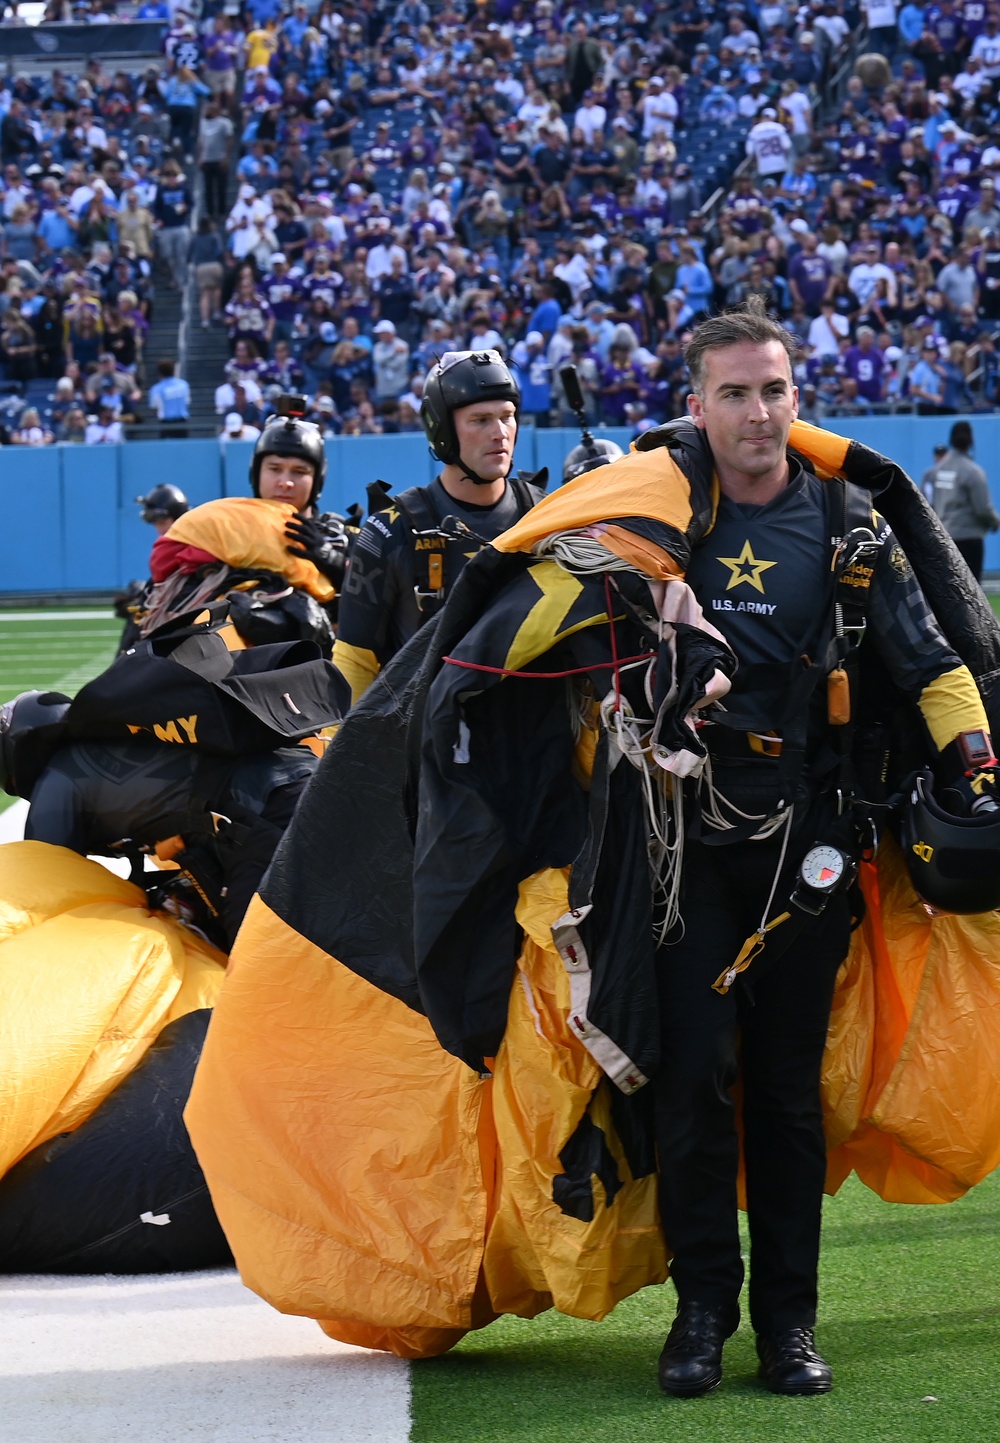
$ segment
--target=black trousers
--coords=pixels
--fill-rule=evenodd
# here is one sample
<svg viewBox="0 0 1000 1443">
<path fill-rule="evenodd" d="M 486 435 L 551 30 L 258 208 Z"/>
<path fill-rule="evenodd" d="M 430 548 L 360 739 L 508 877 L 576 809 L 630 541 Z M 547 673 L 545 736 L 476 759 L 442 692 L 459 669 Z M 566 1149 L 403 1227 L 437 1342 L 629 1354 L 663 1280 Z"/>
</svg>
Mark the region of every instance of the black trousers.
<svg viewBox="0 0 1000 1443">
<path fill-rule="evenodd" d="M 215 219 L 227 214 L 226 193 L 228 169 L 225 161 L 208 161 L 201 165 L 204 187 L 205 212 L 211 218 Z"/>
<path fill-rule="evenodd" d="M 821 1211 L 826 1159 L 819 1082 L 835 978 L 850 944 L 850 909 L 846 897 L 837 895 L 768 971 L 762 955 L 725 997 L 710 985 L 734 961 L 745 939 L 759 926 L 779 856 L 778 842 L 749 842 L 718 848 L 689 840 L 684 860 L 683 939 L 661 951 L 659 972 L 663 1057 L 655 1088 L 663 1229 L 673 1255 L 672 1274 L 679 1298 L 735 1311 L 744 1276 L 737 1220 L 738 1139 L 736 1105 L 730 1090 L 740 1077 L 751 1252 L 749 1297 L 752 1326 L 764 1335 L 815 1324 Z M 770 915 L 784 911 L 801 858 L 817 837 L 802 831 L 789 851 Z"/>
<path fill-rule="evenodd" d="M 981 582 L 984 563 L 984 542 L 982 538 L 955 540 L 954 544 L 967 563 L 977 582 Z"/>
</svg>

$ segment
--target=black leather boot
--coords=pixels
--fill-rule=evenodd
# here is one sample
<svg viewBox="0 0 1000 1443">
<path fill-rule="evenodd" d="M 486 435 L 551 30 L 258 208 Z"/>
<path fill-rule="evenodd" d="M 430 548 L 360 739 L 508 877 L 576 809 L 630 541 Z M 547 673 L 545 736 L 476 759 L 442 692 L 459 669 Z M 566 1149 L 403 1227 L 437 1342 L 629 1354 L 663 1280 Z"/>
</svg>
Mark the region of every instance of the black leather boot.
<svg viewBox="0 0 1000 1443">
<path fill-rule="evenodd" d="M 708 1306 L 694 1302 L 681 1302 L 659 1359 L 658 1371 L 660 1387 L 667 1393 L 679 1397 L 697 1397 L 719 1386 L 722 1376 L 722 1351 L 725 1340 L 735 1332 L 739 1323 L 739 1310 Z"/>
<path fill-rule="evenodd" d="M 832 1389 L 832 1370 L 815 1348 L 813 1329 L 794 1328 L 773 1336 L 757 1335 L 756 1343 L 760 1366 L 759 1374 L 772 1393 L 788 1396 L 824 1394 Z"/>
</svg>

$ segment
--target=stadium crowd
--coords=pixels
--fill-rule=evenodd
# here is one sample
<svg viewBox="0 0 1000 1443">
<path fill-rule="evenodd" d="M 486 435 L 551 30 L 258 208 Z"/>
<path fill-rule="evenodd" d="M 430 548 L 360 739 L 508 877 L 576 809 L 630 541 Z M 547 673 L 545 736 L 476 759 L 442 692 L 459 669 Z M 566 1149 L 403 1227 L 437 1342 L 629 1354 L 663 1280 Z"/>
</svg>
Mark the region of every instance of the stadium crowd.
<svg viewBox="0 0 1000 1443">
<path fill-rule="evenodd" d="M 1000 320 L 1000 105 L 1000 8 L 989 0 L 941 0 L 926 4 L 847 0 L 679 0 L 606 6 L 361 0 L 343 5 L 251 0 L 239 15 L 208 2 L 199 20 L 172 6 L 162 72 L 108 76 L 93 62 L 80 78 L 16 79 L 0 98 L 4 221 L 0 345 L 8 379 L 54 378 L 67 402 L 109 400 L 116 418 L 136 404 L 154 257 L 176 286 L 193 274 L 201 326 L 225 325 L 231 354 L 214 399 L 229 434 L 254 435 L 278 390 L 305 389 L 314 421 L 345 435 L 417 429 L 422 375 L 445 350 L 498 347 L 518 370 L 526 415 L 542 426 L 569 420 L 557 371 L 575 360 L 593 422 L 644 427 L 684 411 L 683 339 L 701 314 L 758 293 L 802 342 L 795 371 L 806 418 L 905 409 L 944 415 L 996 405 L 1000 362 L 994 330 Z M 839 59 L 864 23 L 868 50 L 834 115 L 823 104 Z M 180 378 L 162 376 L 176 392 L 160 416 L 184 412 Z M 138 17 L 167 19 L 166 4 L 144 4 Z M 63 410 L 50 433 L 71 439 Z M 30 414 L 22 431 L 47 433 Z M 721 205 L 700 209 L 720 189 Z"/>
<path fill-rule="evenodd" d="M 576 360 L 594 421 L 646 425 L 684 410 L 683 336 L 703 312 L 758 292 L 803 342 L 797 369 L 806 416 L 902 408 L 941 414 L 992 406 L 996 400 L 995 295 L 1000 279 L 993 177 L 1000 159 L 990 134 L 996 127 L 997 27 L 984 6 L 869 6 L 871 41 L 895 63 L 869 63 L 851 82 L 839 115 L 816 124 L 823 86 L 862 15 L 848 5 L 657 5 L 588 12 L 543 1 L 529 12 L 519 5 L 430 13 L 423 3 L 311 14 L 301 5 L 250 33 L 240 115 L 239 194 L 225 221 L 226 256 L 235 286 L 224 314 L 233 353 L 217 406 L 258 424 L 269 385 L 305 384 L 318 421 L 348 433 L 415 428 L 422 374 L 441 352 L 461 346 L 504 349 L 519 370 L 526 413 L 543 425 L 567 417 L 557 380 L 560 362 Z M 707 226 L 698 208 L 718 179 L 727 191 L 714 223 Z M 730 161 L 746 153 L 748 173 L 729 184 Z"/>
<path fill-rule="evenodd" d="M 175 285 L 187 280 L 187 256 L 170 243 L 173 236 L 187 233 L 193 197 L 176 153 L 181 133 L 170 104 L 174 80 L 153 67 L 138 75 L 106 71 L 93 59 L 75 76 L 55 70 L 46 79 L 18 73 L 0 95 L 0 159 L 3 171 L 0 314 L 0 360 L 7 393 L 1 408 L 7 438 L 17 444 L 42 445 L 55 441 L 100 443 L 122 440 L 122 423 L 135 417 L 144 398 L 144 343 L 151 321 L 154 256 L 173 262 Z"/>
</svg>

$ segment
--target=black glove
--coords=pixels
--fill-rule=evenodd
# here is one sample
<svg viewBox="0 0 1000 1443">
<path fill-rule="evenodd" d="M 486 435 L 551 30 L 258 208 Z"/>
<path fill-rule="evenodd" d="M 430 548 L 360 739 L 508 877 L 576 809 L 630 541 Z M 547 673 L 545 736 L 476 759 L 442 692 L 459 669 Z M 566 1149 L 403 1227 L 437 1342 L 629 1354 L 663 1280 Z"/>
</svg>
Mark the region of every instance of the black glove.
<svg viewBox="0 0 1000 1443">
<path fill-rule="evenodd" d="M 291 543 L 286 547 L 290 554 L 311 561 L 339 592 L 342 585 L 347 559 L 348 541 L 344 530 L 332 531 L 313 519 L 295 515 L 286 523 L 285 534 Z"/>
<path fill-rule="evenodd" d="M 706 748 L 687 720 L 699 701 L 704 698 L 717 670 L 731 678 L 736 668 L 736 658 L 728 647 L 700 629 L 678 622 L 675 626 L 676 667 L 677 692 L 672 706 L 663 716 L 654 738 L 655 742 L 672 751 L 685 749 L 704 757 Z M 672 679 L 671 660 L 664 647 L 656 671 L 656 686 L 654 690 L 654 714 L 658 717 Z"/>
</svg>

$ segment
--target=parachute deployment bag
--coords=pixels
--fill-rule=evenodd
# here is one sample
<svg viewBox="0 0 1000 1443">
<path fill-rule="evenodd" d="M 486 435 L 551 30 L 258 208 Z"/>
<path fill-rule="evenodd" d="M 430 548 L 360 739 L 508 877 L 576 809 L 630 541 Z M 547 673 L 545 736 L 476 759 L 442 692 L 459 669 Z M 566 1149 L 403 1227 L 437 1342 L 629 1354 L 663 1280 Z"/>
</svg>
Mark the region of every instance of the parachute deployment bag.
<svg viewBox="0 0 1000 1443">
<path fill-rule="evenodd" d="M 222 756 L 239 756 L 294 743 L 342 719 L 351 702 L 347 684 L 313 641 L 293 641 L 230 652 L 214 624 L 140 642 L 117 657 L 108 669 L 79 691 L 66 717 L 67 739 L 123 741 L 136 736 L 175 745 L 194 746 L 207 753 Z"/>
</svg>

